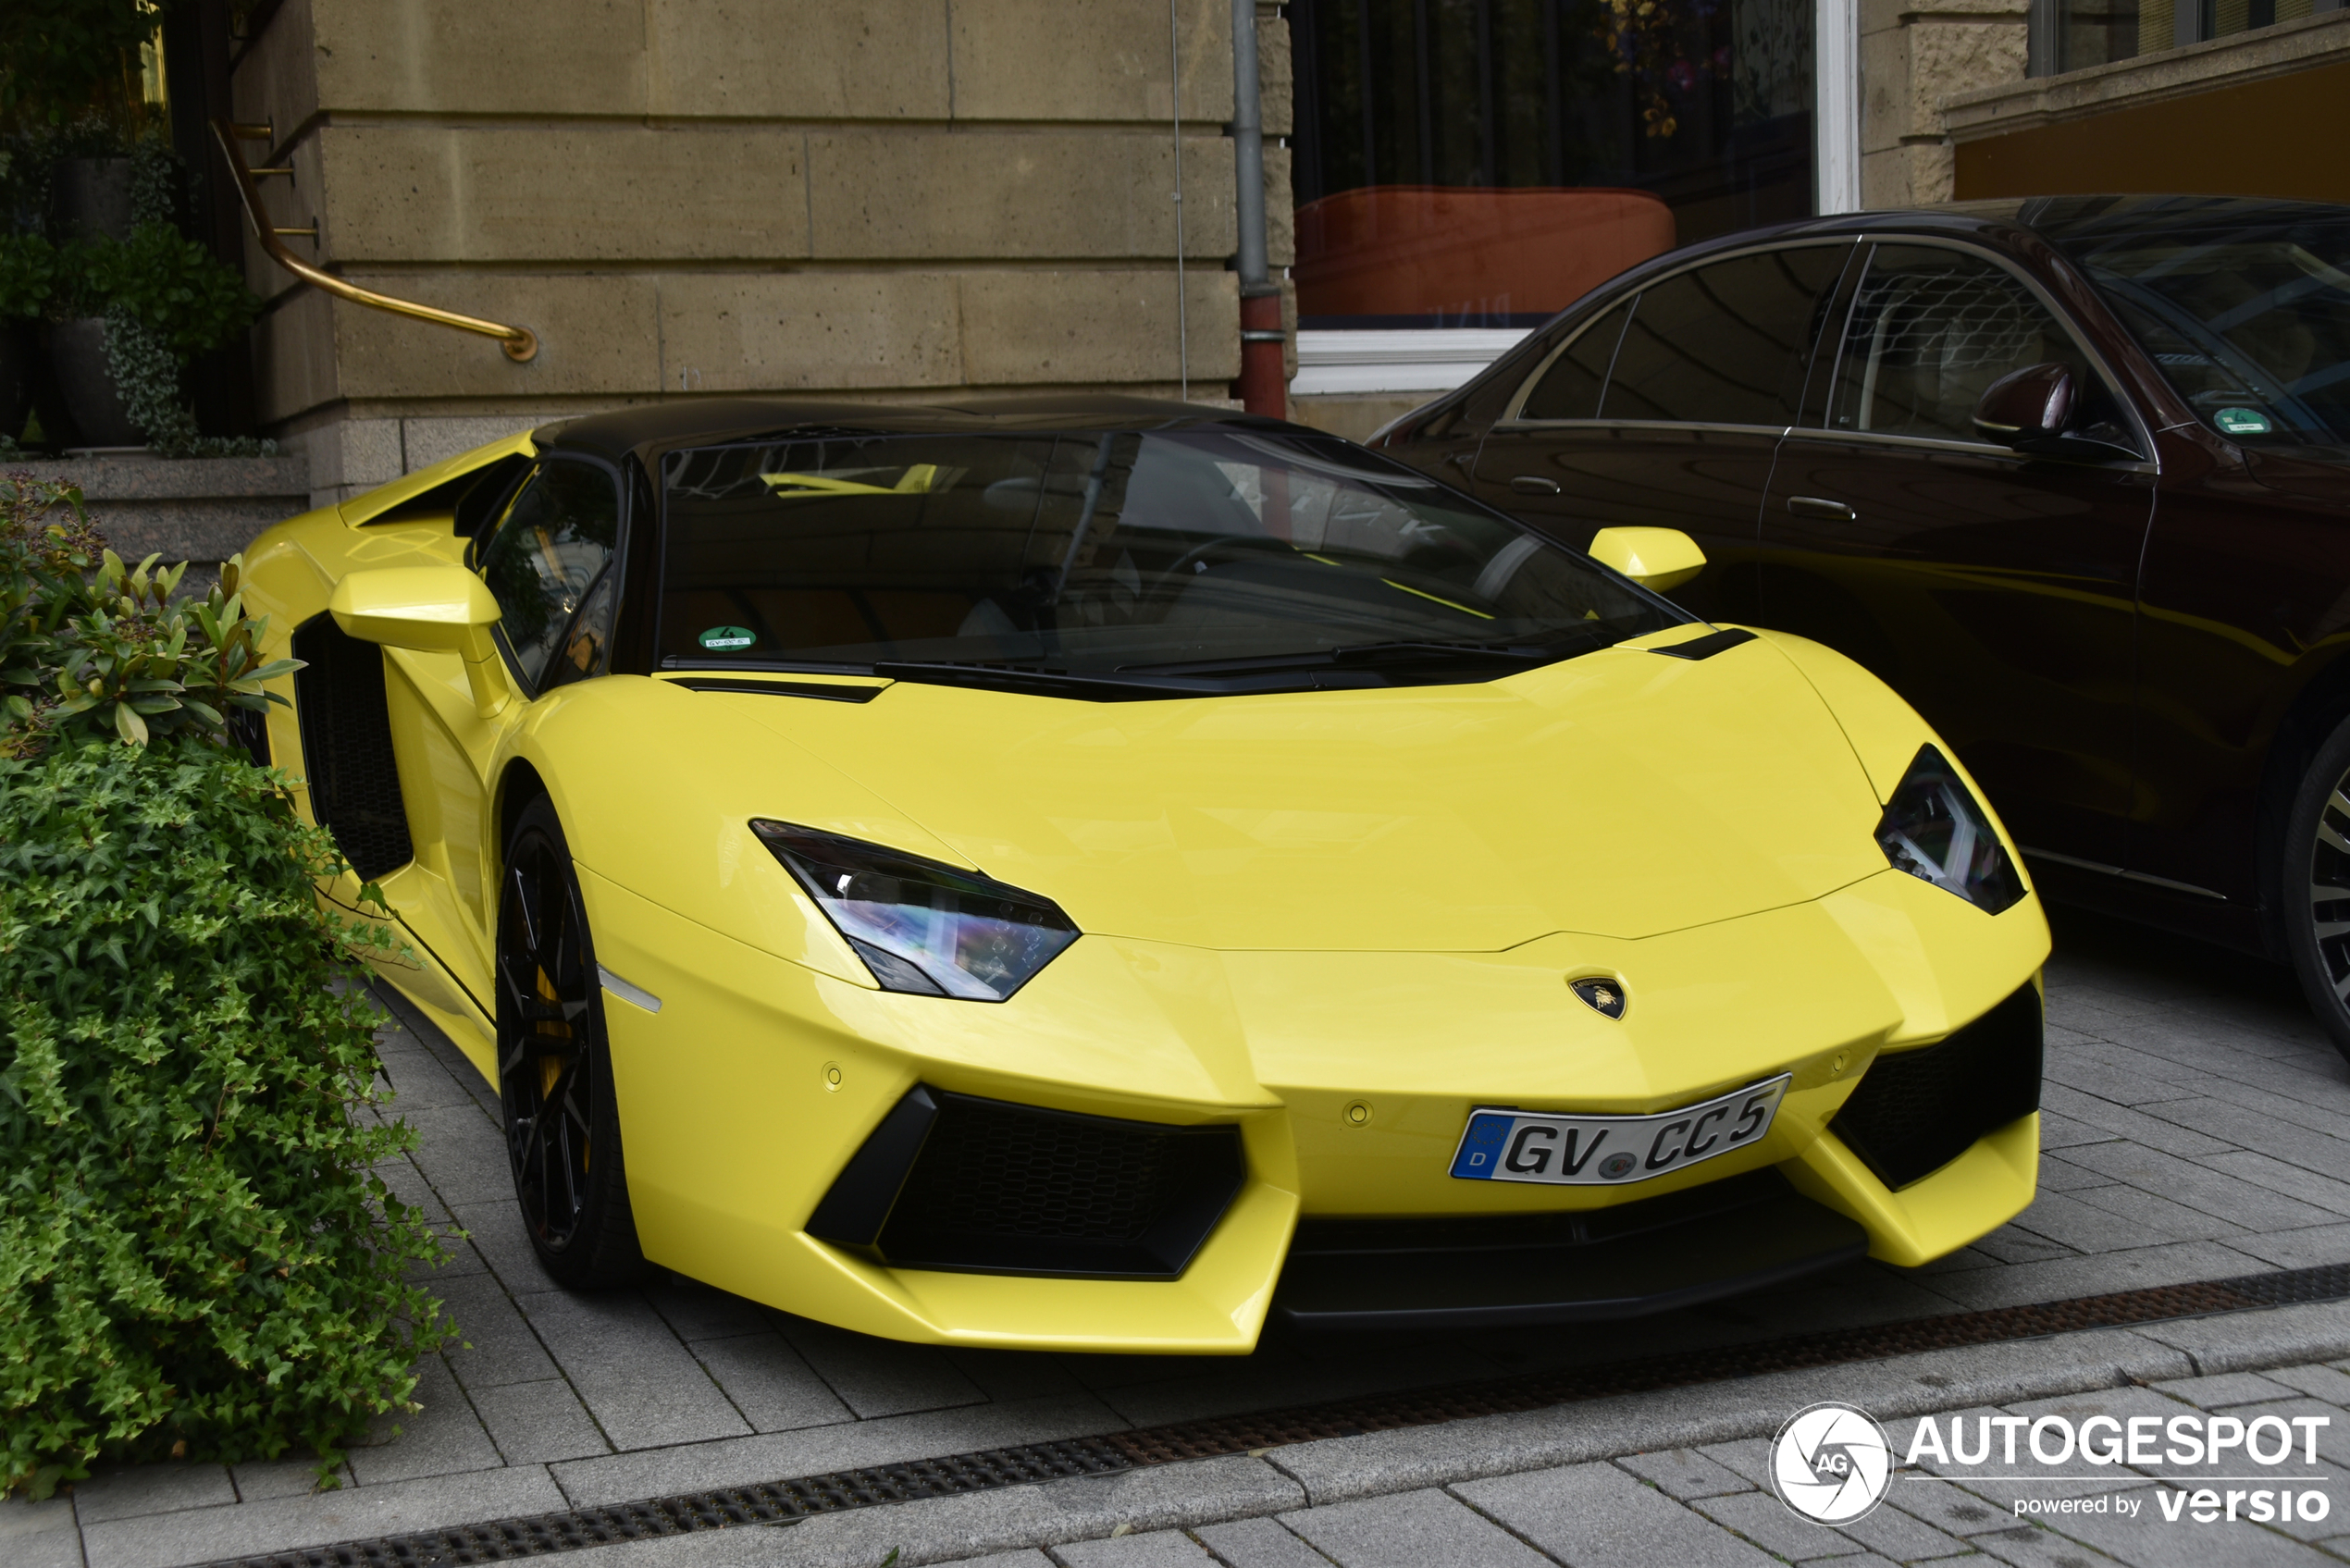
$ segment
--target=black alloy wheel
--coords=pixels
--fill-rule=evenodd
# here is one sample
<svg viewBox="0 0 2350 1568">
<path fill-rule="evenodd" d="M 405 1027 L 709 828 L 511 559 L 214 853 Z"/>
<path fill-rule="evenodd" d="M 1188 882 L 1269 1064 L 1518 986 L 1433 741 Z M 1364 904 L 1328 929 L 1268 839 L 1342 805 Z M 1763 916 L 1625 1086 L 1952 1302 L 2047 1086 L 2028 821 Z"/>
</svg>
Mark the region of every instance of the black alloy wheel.
<svg viewBox="0 0 2350 1568">
<path fill-rule="evenodd" d="M 2350 1058 L 2350 720 L 2335 729 L 2306 770 L 2287 821 L 2280 901 L 2291 958 L 2312 1010 L 2339 1050 Z"/>
<path fill-rule="evenodd" d="M 627 1283 L 643 1269 L 627 1195 L 597 965 L 567 846 L 550 803 L 543 796 L 526 808 L 506 846 L 497 938 L 498 1059 L 505 1130 L 521 1216 L 543 1266 L 562 1284 L 574 1289 L 605 1288 Z"/>
</svg>

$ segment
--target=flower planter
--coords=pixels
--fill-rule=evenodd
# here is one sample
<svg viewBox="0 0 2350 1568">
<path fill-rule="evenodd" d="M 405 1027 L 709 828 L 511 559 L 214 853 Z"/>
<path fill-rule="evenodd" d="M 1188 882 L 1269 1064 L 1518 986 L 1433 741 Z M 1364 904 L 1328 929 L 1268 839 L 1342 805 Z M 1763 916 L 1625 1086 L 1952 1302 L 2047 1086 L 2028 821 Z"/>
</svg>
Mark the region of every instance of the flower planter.
<svg viewBox="0 0 2350 1568">
<path fill-rule="evenodd" d="M 54 167 L 51 199 L 57 240 L 68 241 L 104 237 L 127 241 L 133 228 L 132 160 L 127 157 L 60 159 Z"/>
<path fill-rule="evenodd" d="M 145 438 L 130 420 L 109 367 L 105 349 L 105 323 L 101 316 L 49 324 L 46 330 L 49 369 L 56 390 L 74 426 L 74 444 L 93 448 L 142 446 Z"/>
<path fill-rule="evenodd" d="M 36 335 L 29 324 L 0 321 L 0 439 L 16 440 L 23 435 L 32 405 L 35 384 L 40 366 L 40 346 Z"/>
</svg>

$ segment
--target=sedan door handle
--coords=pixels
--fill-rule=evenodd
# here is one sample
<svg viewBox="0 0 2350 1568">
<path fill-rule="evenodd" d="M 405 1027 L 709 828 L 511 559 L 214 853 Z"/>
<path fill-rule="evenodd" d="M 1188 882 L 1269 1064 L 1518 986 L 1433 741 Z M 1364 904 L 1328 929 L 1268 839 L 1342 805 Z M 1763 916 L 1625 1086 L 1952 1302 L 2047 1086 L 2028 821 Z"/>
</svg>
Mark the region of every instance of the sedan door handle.
<svg viewBox="0 0 2350 1568">
<path fill-rule="evenodd" d="M 1562 490 L 1557 481 L 1538 475 L 1522 475 L 1512 478 L 1509 482 L 1510 488 L 1517 493 L 1541 495 L 1558 495 Z"/>
<path fill-rule="evenodd" d="M 1854 510 L 1848 504 L 1829 499 L 1807 496 L 1790 496 L 1787 502 L 1787 510 L 1793 514 L 1837 521 L 1853 521 L 1856 516 Z"/>
</svg>

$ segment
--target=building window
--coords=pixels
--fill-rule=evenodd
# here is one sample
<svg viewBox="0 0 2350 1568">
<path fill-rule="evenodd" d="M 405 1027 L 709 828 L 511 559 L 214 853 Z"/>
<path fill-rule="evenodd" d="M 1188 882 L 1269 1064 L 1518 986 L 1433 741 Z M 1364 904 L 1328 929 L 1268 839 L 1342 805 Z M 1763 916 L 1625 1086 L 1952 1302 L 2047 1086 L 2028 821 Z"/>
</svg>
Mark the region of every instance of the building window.
<svg viewBox="0 0 2350 1568">
<path fill-rule="evenodd" d="M 2226 37 L 2339 7 L 2339 0 L 2035 0 L 2034 75 L 2087 68 L 2199 42 Z"/>
<path fill-rule="evenodd" d="M 1301 327 L 1515 328 L 1540 322 L 1621 268 L 1678 244 L 1813 212 L 1813 0 L 1293 0 L 1289 8 L 1297 51 L 1298 289 Z"/>
</svg>

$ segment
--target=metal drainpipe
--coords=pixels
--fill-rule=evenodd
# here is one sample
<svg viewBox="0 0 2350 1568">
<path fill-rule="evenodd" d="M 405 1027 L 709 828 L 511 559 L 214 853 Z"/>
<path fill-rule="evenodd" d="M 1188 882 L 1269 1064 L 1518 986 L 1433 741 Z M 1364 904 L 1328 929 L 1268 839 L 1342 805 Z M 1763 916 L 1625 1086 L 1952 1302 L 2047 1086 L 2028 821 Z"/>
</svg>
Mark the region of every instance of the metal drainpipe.
<svg viewBox="0 0 2350 1568">
<path fill-rule="evenodd" d="M 1260 87 L 1256 24 L 1256 0 L 1231 0 L 1235 101 L 1231 132 L 1235 145 L 1242 370 L 1234 389 L 1246 411 L 1277 418 L 1286 416 L 1286 389 L 1283 374 L 1285 335 L 1282 329 L 1280 289 L 1268 276 Z"/>
</svg>

